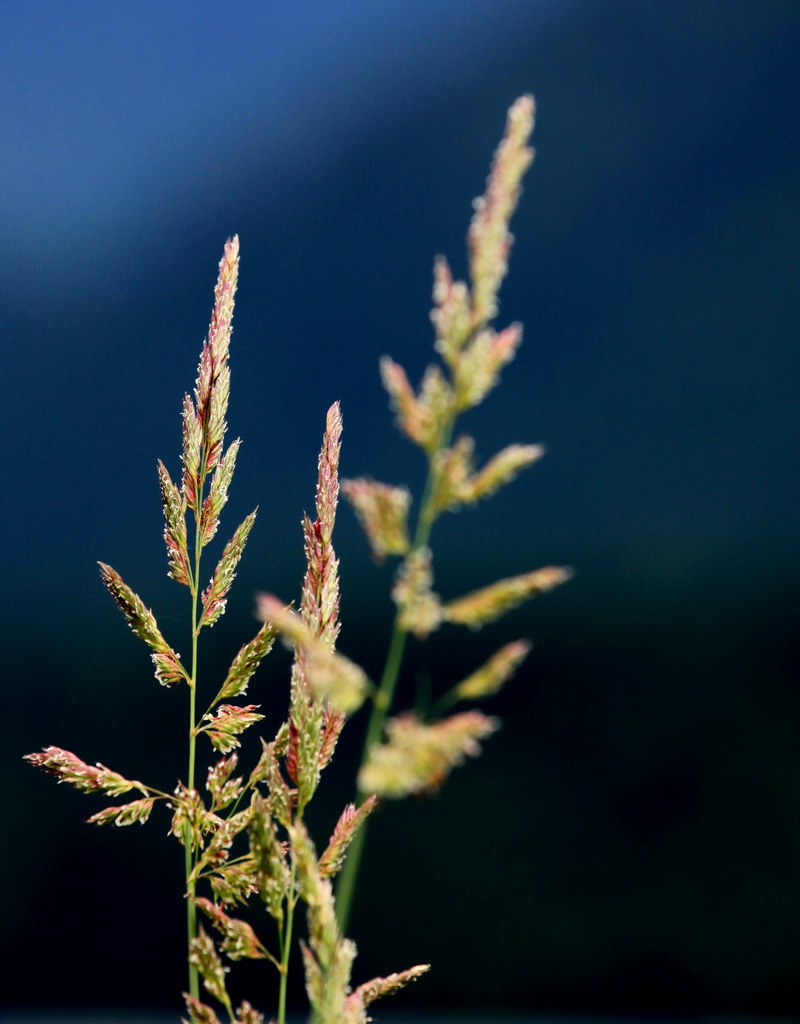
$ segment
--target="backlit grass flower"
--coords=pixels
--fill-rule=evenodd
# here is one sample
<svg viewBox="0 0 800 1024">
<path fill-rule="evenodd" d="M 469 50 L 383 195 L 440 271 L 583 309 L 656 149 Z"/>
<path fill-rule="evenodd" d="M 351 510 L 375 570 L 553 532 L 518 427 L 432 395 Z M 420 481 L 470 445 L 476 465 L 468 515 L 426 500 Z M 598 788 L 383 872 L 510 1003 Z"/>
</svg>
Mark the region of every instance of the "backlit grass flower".
<svg viewBox="0 0 800 1024">
<path fill-rule="evenodd" d="M 463 762 L 465 756 L 477 756 L 480 751 L 479 740 L 484 739 L 498 728 L 498 722 L 477 711 L 461 713 L 432 724 L 421 722 L 414 715 L 406 714 L 390 720 L 386 725 L 387 741 L 373 748 L 360 773 L 359 782 L 363 791 L 394 799 L 439 788 L 453 767 Z"/>
</svg>

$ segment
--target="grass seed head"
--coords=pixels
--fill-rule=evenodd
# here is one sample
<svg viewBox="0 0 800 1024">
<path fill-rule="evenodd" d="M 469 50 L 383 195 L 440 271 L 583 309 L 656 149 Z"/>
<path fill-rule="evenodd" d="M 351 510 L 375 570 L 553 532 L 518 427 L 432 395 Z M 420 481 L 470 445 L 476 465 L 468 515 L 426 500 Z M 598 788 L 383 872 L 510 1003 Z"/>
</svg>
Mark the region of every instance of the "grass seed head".
<svg viewBox="0 0 800 1024">
<path fill-rule="evenodd" d="M 498 692 L 502 687 L 514 674 L 531 649 L 531 643 L 526 640 L 518 640 L 505 645 L 493 655 L 486 663 L 457 685 L 454 693 L 459 700 L 476 700 L 485 698 Z"/>
<path fill-rule="evenodd" d="M 271 625 L 265 623 L 259 630 L 255 637 L 244 645 L 237 654 L 229 669 L 220 691 L 214 703 L 220 700 L 226 700 L 243 694 L 246 690 L 250 680 L 263 659 L 273 647 L 277 632 Z"/>
<path fill-rule="evenodd" d="M 264 1024 L 265 1019 L 263 1014 L 253 1008 L 250 1003 L 244 1000 L 237 1009 L 234 1024 Z"/>
<path fill-rule="evenodd" d="M 443 618 L 451 623 L 465 625 L 475 629 L 495 620 L 533 596 L 546 592 L 567 581 L 573 576 L 570 568 L 550 566 L 519 576 L 504 579 L 445 604 L 442 610 Z"/>
<path fill-rule="evenodd" d="M 202 545 L 207 545 L 215 535 L 219 525 L 219 517 L 222 509 L 228 500 L 228 493 L 233 474 L 241 441 L 237 438 L 229 447 L 225 455 L 217 465 L 212 478 L 208 494 L 203 503 L 200 521 L 200 528 Z"/>
<path fill-rule="evenodd" d="M 168 556 L 169 575 L 178 582 L 188 586 L 192 585 L 187 543 L 186 520 L 186 505 L 178 487 L 173 483 L 164 464 L 158 460 L 158 472 L 162 498 L 162 505 L 165 519 L 164 538 Z"/>
<path fill-rule="evenodd" d="M 208 587 L 202 594 L 203 611 L 199 621 L 198 627 L 213 625 L 225 611 L 227 595 L 232 585 L 236 574 L 236 570 L 257 515 L 257 508 L 242 522 L 225 548 Z"/>
<path fill-rule="evenodd" d="M 498 728 L 498 722 L 474 710 L 454 715 L 433 724 L 422 723 L 411 713 L 392 718 L 386 725 L 387 741 L 373 747 L 359 775 L 359 785 L 362 790 L 384 797 L 395 799 L 437 789 L 443 782 L 452 768 L 463 762 L 465 756 L 477 756 L 480 751 L 479 740 L 484 739 Z"/>
<path fill-rule="evenodd" d="M 415 966 L 398 973 L 394 973 L 386 977 L 375 978 L 361 985 L 353 992 L 348 1001 L 360 1003 L 364 1007 L 381 997 L 395 992 L 418 979 L 430 969 L 429 964 Z"/>
<path fill-rule="evenodd" d="M 505 134 L 496 151 L 485 194 L 474 202 L 475 212 L 469 229 L 470 271 L 472 287 L 473 327 L 481 326 L 493 318 L 497 311 L 497 293 L 507 270 L 509 253 L 513 240 L 508 230 L 509 221 L 516 207 L 520 193 L 521 179 L 533 160 L 534 151 L 526 146 L 533 130 L 535 109 L 533 97 L 523 96 L 517 100 L 509 110 Z"/>
<path fill-rule="evenodd" d="M 338 873 L 342 866 L 349 846 L 362 824 L 377 806 L 377 797 L 371 795 L 366 798 L 357 809 L 353 803 L 346 806 L 335 827 L 327 848 L 319 859 L 318 867 L 322 877 L 330 877 Z"/>
<path fill-rule="evenodd" d="M 497 333 L 490 328 L 482 329 L 464 350 L 460 352 L 454 366 L 455 403 L 459 412 L 477 406 L 500 381 L 500 370 L 513 359 L 522 340 L 522 329 L 520 324 L 514 324 Z"/>
<path fill-rule="evenodd" d="M 211 472 L 219 462 L 226 427 L 225 418 L 229 396 L 230 383 L 228 362 L 235 294 L 238 280 L 239 256 L 239 243 L 237 235 L 226 243 L 219 270 L 215 293 L 215 301 L 207 338 L 201 353 L 195 389 L 196 417 L 201 430 L 206 472 Z"/>
<path fill-rule="evenodd" d="M 118 796 L 137 788 L 147 796 L 147 790 L 140 782 L 127 779 L 99 763 L 94 766 L 87 764 L 71 752 L 54 746 L 49 746 L 41 752 L 25 755 L 24 760 L 33 765 L 56 777 L 59 782 L 65 782 L 84 792 L 91 793 L 103 792 L 110 796 Z"/>
<path fill-rule="evenodd" d="M 219 1019 L 212 1008 L 184 991 L 183 996 L 190 1019 L 190 1024 L 220 1024 Z M 186 1020 L 182 1018 L 182 1024 L 187 1024 Z"/>
<path fill-rule="evenodd" d="M 156 798 L 147 797 L 123 805 L 109 807 L 91 816 L 87 821 L 99 825 L 113 823 L 118 826 L 125 826 L 137 823 L 143 824 L 148 820 Z"/>
<path fill-rule="evenodd" d="M 270 802 L 257 795 L 252 802 L 253 813 L 248 826 L 248 835 L 250 847 L 250 855 L 258 892 L 268 911 L 273 918 L 280 923 L 284 921 L 284 904 L 291 886 L 291 876 L 289 866 L 286 859 L 287 849 L 286 845 L 278 840 L 275 820 L 272 815 Z"/>
<path fill-rule="evenodd" d="M 408 516 L 411 500 L 410 491 L 405 487 L 396 487 L 363 478 L 342 481 L 342 492 L 353 507 L 369 541 L 375 561 L 382 562 L 389 555 L 404 555 L 409 551 Z"/>
<path fill-rule="evenodd" d="M 458 354 L 472 333 L 472 315 L 469 292 L 464 282 L 454 282 L 447 260 L 441 256 L 436 258 L 434 265 L 434 287 L 433 292 L 434 308 L 431 313 L 431 318 L 436 330 L 436 338 L 435 347 L 449 366 L 453 367 Z"/>
<path fill-rule="evenodd" d="M 194 902 L 203 913 L 208 917 L 212 924 L 222 937 L 221 949 L 231 960 L 252 959 L 266 959 L 266 954 L 264 948 L 256 936 L 251 926 L 244 921 L 230 917 L 222 908 L 205 898 L 196 898 Z"/>
<path fill-rule="evenodd" d="M 215 946 L 213 941 L 200 925 L 197 935 L 190 944 L 189 963 L 197 968 L 202 978 L 206 989 L 211 995 L 228 1009 L 230 1018 L 234 1016 L 226 989 L 225 978 L 228 968 L 224 967 Z"/>
<path fill-rule="evenodd" d="M 424 639 L 440 626 L 442 619 L 441 605 L 438 597 L 432 590 L 433 576 L 431 566 L 431 553 L 429 548 L 421 548 L 412 552 L 400 566 L 392 592 L 392 597 L 399 609 L 399 627 L 407 632 L 411 632 L 419 639 Z"/>
<path fill-rule="evenodd" d="M 214 713 L 207 714 L 204 719 L 207 724 L 200 726 L 197 732 L 203 732 L 207 734 L 214 748 L 222 753 L 228 753 L 240 746 L 239 735 L 256 722 L 263 720 L 265 716 L 255 712 L 260 705 L 239 706 L 228 704 L 219 704 Z"/>
</svg>

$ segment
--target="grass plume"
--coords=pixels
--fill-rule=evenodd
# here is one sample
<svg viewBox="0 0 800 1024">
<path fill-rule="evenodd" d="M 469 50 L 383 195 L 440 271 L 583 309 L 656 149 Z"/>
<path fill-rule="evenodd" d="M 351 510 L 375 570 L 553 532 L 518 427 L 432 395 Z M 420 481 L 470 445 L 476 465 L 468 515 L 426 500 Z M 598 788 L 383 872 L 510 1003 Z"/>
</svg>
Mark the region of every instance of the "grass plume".
<svg viewBox="0 0 800 1024">
<path fill-rule="evenodd" d="M 163 806 L 170 817 L 169 834 L 183 846 L 187 939 L 186 1013 L 191 1024 L 263 1024 L 266 1017 L 247 1000 L 234 1007 L 228 988 L 229 961 L 258 960 L 274 975 L 277 1024 L 285 1024 L 292 952 L 298 944 L 298 907 L 305 907 L 302 959 L 312 1024 L 366 1024 L 372 1003 L 424 975 L 425 964 L 353 985 L 356 946 L 346 934 L 368 819 L 384 801 L 433 791 L 499 727 L 496 719 L 472 707 L 449 714 L 451 705 L 490 698 L 510 679 L 531 648 L 525 639 L 507 643 L 436 701 L 427 717 L 394 711 L 393 699 L 409 634 L 421 642 L 441 627 L 477 628 L 569 578 L 569 571 L 555 566 L 535 570 L 444 600 L 436 588 L 431 532 L 439 517 L 492 496 L 543 455 L 541 445 L 510 444 L 478 469 L 471 436 L 453 437 L 460 414 L 482 402 L 499 383 L 502 369 L 515 357 L 523 335 L 519 325 L 492 328 L 512 241 L 508 224 L 519 199 L 522 176 L 532 160 L 533 99 L 524 96 L 512 106 L 483 197 L 477 200 L 468 236 L 470 283 L 455 281 L 444 257 L 434 261 L 434 346 L 442 361 L 430 364 L 416 390 L 401 365 L 384 356 L 379 368 L 398 427 L 427 460 L 428 478 L 411 527 L 412 494 L 407 487 L 363 478 L 342 482 L 341 492 L 354 508 L 376 560 L 398 559 L 391 596 L 397 607 L 383 674 L 377 683 L 337 648 L 340 629 L 339 558 L 332 543 L 339 501 L 343 419 L 337 401 L 327 411 L 317 466 L 315 511 L 301 520 L 306 569 L 296 606 L 267 592 L 256 599 L 261 626 L 241 647 L 222 680 L 208 680 L 201 657 L 201 640 L 222 616 L 258 512 L 252 511 L 223 542 L 206 587 L 205 549 L 219 540 L 241 441 L 225 442 L 231 386 L 230 350 L 240 261 L 238 236 L 228 240 L 220 260 L 208 333 L 201 350 L 193 393 L 183 396 L 181 468 L 174 481 L 164 461 L 157 462 L 168 576 L 185 588 L 192 617 L 185 660 L 161 631 L 154 614 L 114 568 L 100 562 L 101 579 L 132 630 L 148 649 L 159 684 L 185 688 L 188 721 L 184 739 L 185 776 L 170 793 L 50 745 L 26 761 L 81 791 L 118 799 L 132 793 L 136 798 L 101 809 L 87 819 L 95 825 L 142 825 Z M 316 796 L 350 717 L 366 705 L 370 711 L 355 800 L 343 809 L 320 855 L 307 826 L 306 809 Z M 285 719 L 244 770 L 248 740 L 264 718 L 259 703 L 244 703 L 259 667 L 280 636 L 292 650 L 289 704 Z M 264 911 L 255 925 L 242 916 L 254 904 Z"/>
</svg>

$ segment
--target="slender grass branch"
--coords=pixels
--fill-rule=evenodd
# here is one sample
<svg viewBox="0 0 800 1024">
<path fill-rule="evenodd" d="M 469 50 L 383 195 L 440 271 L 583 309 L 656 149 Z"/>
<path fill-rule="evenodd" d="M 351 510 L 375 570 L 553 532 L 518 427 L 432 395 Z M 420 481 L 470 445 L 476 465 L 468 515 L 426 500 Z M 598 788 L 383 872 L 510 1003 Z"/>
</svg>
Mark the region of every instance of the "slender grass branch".
<svg viewBox="0 0 800 1024">
<path fill-rule="evenodd" d="M 202 547 L 200 521 L 200 510 L 202 506 L 202 483 L 198 489 L 195 509 L 196 528 L 195 533 L 194 562 L 192 581 L 192 661 L 189 709 L 189 740 L 187 785 L 190 791 L 194 789 L 195 781 L 196 747 L 196 701 L 198 674 L 198 603 L 201 553 Z M 196 882 L 193 876 L 194 864 L 190 826 L 188 821 L 185 830 L 185 861 L 187 904 L 187 937 L 189 949 L 197 934 L 197 909 L 194 897 L 196 893 Z M 199 974 L 196 966 L 189 962 L 189 992 L 195 999 L 199 998 Z"/>
<path fill-rule="evenodd" d="M 286 1004 L 288 984 L 289 964 L 292 942 L 294 912 L 296 901 L 295 889 L 297 878 L 297 868 L 295 856 L 292 854 L 290 883 L 288 892 L 285 924 L 281 929 L 280 937 L 281 943 L 281 954 L 278 1011 L 277 1024 L 286 1024 Z"/>
<path fill-rule="evenodd" d="M 395 615 L 382 677 L 373 702 L 361 758 L 360 767 L 365 764 L 373 748 L 380 740 L 386 720 L 391 710 L 396 688 L 403 662 L 408 632 L 401 627 L 399 609 Z M 433 524 L 436 518 L 435 500 L 435 463 L 437 455 L 450 445 L 457 415 L 452 411 L 444 424 L 436 451 L 429 458 L 429 466 L 410 554 L 428 546 Z M 337 922 L 342 933 L 346 933 L 365 844 L 368 821 L 364 821 L 352 842 L 336 887 L 336 906 Z M 368 794 L 357 787 L 356 804 L 360 806 Z"/>
</svg>

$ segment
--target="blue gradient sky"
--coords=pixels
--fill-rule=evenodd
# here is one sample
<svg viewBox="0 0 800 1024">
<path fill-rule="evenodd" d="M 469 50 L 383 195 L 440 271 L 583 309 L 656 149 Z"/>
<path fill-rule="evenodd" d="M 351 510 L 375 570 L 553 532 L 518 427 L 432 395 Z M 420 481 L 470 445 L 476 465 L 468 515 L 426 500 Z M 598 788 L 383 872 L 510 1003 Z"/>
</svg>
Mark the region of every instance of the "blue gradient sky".
<svg viewBox="0 0 800 1024">
<path fill-rule="evenodd" d="M 533 3 L 441 0 L 398 3 L 342 2 L 238 3 L 235 11 L 207 3 L 162 3 L 146 1 L 132 5 L 85 2 L 70 6 L 37 2 L 14 6 L 3 21 L 0 129 L 9 143 L 3 156 L 3 231 L 16 240 L 23 265 L 31 258 L 57 284 L 76 285 L 98 257 L 120 261 L 126 231 L 156 232 L 165 211 L 197 209 L 211 185 L 223 192 L 236 164 L 236 177 L 260 173 L 265 191 L 280 200 L 288 179 L 299 172 L 321 176 L 347 152 L 356 137 L 409 112 L 444 85 L 473 47 L 480 63 L 480 48 L 507 38 L 519 23 L 526 30 L 568 16 L 576 1 L 537 0 Z M 30 275 L 20 273 L 17 284 L 30 283 Z"/>
</svg>

